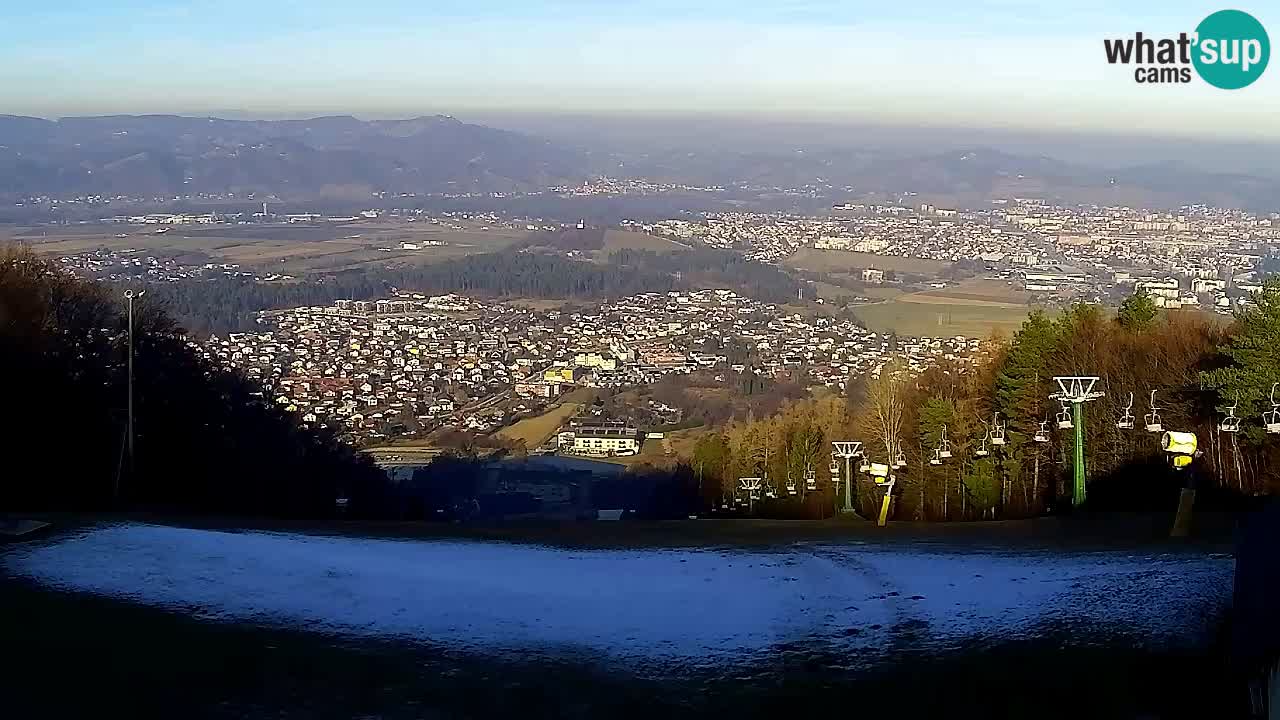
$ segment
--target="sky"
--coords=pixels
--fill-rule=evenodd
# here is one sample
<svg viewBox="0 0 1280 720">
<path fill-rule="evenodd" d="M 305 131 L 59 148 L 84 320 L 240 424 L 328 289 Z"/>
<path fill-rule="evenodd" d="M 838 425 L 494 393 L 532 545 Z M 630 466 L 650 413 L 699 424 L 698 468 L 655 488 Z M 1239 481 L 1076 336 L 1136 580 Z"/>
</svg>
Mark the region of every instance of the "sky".
<svg viewBox="0 0 1280 720">
<path fill-rule="evenodd" d="M 1239 91 L 1218 90 L 1198 81 L 1188 85 L 1139 85 L 1128 68 L 1106 64 L 1103 38 L 1190 32 L 1208 14 L 1223 7 L 1182 0 L 1035 2 L 1028 0 L 461 0 L 58 0 L 0 3 L 0 113 L 45 116 L 147 112 L 212 113 L 235 111 L 263 116 L 345 114 L 369 117 L 514 112 L 754 116 L 914 125 L 1098 131 L 1235 139 L 1280 139 L 1280 67 L 1270 69 L 1254 85 Z M 1269 28 L 1280 28 L 1280 9 L 1242 6 Z"/>
</svg>

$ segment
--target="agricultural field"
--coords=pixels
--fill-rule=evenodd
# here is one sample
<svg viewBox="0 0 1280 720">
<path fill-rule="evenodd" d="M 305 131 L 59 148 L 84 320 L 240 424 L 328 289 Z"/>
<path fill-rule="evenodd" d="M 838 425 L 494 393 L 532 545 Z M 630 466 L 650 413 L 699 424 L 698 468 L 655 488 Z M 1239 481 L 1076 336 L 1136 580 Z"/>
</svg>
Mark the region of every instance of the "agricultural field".
<svg viewBox="0 0 1280 720">
<path fill-rule="evenodd" d="M 166 234 L 156 234 L 154 226 L 92 225 L 88 226 L 17 228 L 0 229 L 0 240 L 13 240 L 29 245 L 37 254 L 65 256 L 104 248 L 117 251 L 138 250 L 178 258 L 187 263 L 234 263 L 246 269 L 299 275 L 397 263 L 428 264 L 465 255 L 497 251 L 510 246 L 524 237 L 524 231 L 475 225 L 459 225 L 455 227 L 395 221 L 321 226 L 303 225 L 172 226 Z M 419 249 L 403 249 L 402 243 L 417 245 Z"/>
<path fill-rule="evenodd" d="M 1014 286 L 1010 282 L 996 279 L 973 279 L 944 288 L 925 291 L 904 296 L 900 299 L 912 302 L 931 304 L 949 304 L 958 303 L 1007 307 L 1023 307 L 1029 303 L 1031 294 Z"/>
<path fill-rule="evenodd" d="M 660 253 L 669 253 L 689 249 L 688 246 L 675 241 L 639 232 L 620 230 L 609 230 L 605 232 L 603 254 L 606 258 L 609 253 L 623 249 L 645 250 Z"/>
<path fill-rule="evenodd" d="M 836 250 L 817 249 L 805 247 L 801 249 L 782 261 L 786 266 L 797 269 L 818 272 L 843 272 L 855 269 L 872 268 L 927 275 L 937 275 L 951 264 L 942 261 Z"/>
<path fill-rule="evenodd" d="M 945 305 L 911 302 L 903 300 L 891 300 L 880 303 L 858 306 L 854 311 L 857 318 L 869 329 L 878 332 L 917 336 L 949 337 L 960 335 L 968 337 L 985 337 L 995 333 L 1008 337 L 1019 328 L 1031 309 L 986 305 L 960 304 Z"/>
<path fill-rule="evenodd" d="M 964 282 L 948 288 L 898 295 L 881 302 L 857 306 L 852 312 L 871 330 L 918 336 L 954 336 L 983 337 L 996 333 L 1008 336 L 1018 329 L 1031 310 L 1027 303 L 1028 295 L 1000 280 L 978 279 Z"/>
</svg>

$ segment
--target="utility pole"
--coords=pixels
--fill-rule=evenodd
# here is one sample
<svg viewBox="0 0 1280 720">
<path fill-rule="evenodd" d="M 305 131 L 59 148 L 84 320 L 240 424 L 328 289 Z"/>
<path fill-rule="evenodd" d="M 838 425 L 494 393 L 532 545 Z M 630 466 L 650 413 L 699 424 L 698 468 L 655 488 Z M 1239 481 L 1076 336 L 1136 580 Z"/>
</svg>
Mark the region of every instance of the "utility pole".
<svg viewBox="0 0 1280 720">
<path fill-rule="evenodd" d="M 124 292 L 127 309 L 127 397 L 126 420 L 126 451 L 128 458 L 128 467 L 131 480 L 134 472 L 135 448 L 133 371 L 134 355 L 134 298 L 145 294 L 145 290 L 136 294 L 130 289 Z M 118 474 L 113 491 L 114 499 L 118 502 L 120 491 Z"/>
</svg>

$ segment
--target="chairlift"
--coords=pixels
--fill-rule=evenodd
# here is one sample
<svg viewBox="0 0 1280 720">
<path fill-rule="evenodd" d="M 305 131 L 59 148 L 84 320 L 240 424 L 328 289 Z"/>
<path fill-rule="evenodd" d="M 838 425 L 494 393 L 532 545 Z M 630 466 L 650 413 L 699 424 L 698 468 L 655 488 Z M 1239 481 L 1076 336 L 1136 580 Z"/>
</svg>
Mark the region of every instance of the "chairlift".
<svg viewBox="0 0 1280 720">
<path fill-rule="evenodd" d="M 1163 432 L 1163 426 L 1162 419 L 1158 412 L 1159 408 L 1155 404 L 1155 399 L 1156 391 L 1152 389 L 1150 403 L 1151 412 L 1144 417 L 1146 432 L 1157 433 Z M 1279 428 L 1276 432 L 1280 432 Z"/>
<path fill-rule="evenodd" d="M 893 464 L 894 469 L 901 469 L 907 467 L 907 460 L 905 454 L 902 450 L 899 450 Z"/>
<path fill-rule="evenodd" d="M 1238 397 L 1233 404 L 1227 408 L 1227 414 L 1223 419 L 1219 426 L 1219 431 L 1227 433 L 1236 433 L 1240 431 L 1241 419 L 1234 414 L 1238 405 Z"/>
<path fill-rule="evenodd" d="M 934 456 L 928 461 L 930 465 L 938 466 L 942 465 L 942 460 L 940 456 L 940 451 L 935 450 Z"/>
<path fill-rule="evenodd" d="M 786 482 L 786 487 L 788 495 L 797 495 L 797 485 L 795 481 L 788 475 Z"/>
<path fill-rule="evenodd" d="M 1068 408 L 1068 404 L 1064 401 L 1062 404 L 1062 408 L 1061 412 L 1057 414 L 1057 427 L 1060 429 L 1073 429 L 1074 425 L 1070 409 Z"/>
<path fill-rule="evenodd" d="M 953 457 L 950 444 L 946 436 L 946 426 L 943 424 L 941 431 L 941 437 L 937 451 L 938 457 L 942 459 L 948 459 Z"/>
<path fill-rule="evenodd" d="M 1277 387 L 1280 383 L 1274 383 L 1271 388 L 1270 397 L 1272 408 L 1270 411 L 1263 413 L 1263 418 L 1265 429 L 1268 434 L 1280 434 L 1280 403 L 1276 402 L 1275 395 Z"/>
<path fill-rule="evenodd" d="M 993 446 L 1004 446 L 1006 443 L 1006 429 L 1004 424 L 999 422 L 999 412 L 996 412 L 993 418 L 993 423 L 991 433 L 991 442 Z"/>
<path fill-rule="evenodd" d="M 829 475 L 833 478 L 838 478 L 840 471 L 838 462 L 834 459 L 832 459 L 829 465 Z"/>
<path fill-rule="evenodd" d="M 807 470 L 805 481 L 807 491 L 814 491 L 817 489 L 816 474 L 814 470 Z"/>
<path fill-rule="evenodd" d="M 863 458 L 859 466 L 859 472 L 866 473 L 870 471 L 870 465 L 867 459 Z"/>
<path fill-rule="evenodd" d="M 1122 416 L 1116 423 L 1116 427 L 1120 429 L 1133 429 L 1135 424 L 1135 418 L 1131 412 L 1134 400 L 1133 392 L 1130 392 L 1130 398 Z"/>
<path fill-rule="evenodd" d="M 1034 435 L 1034 441 L 1038 443 L 1048 443 L 1050 439 L 1047 428 L 1048 421 L 1041 422 L 1039 430 Z"/>
<path fill-rule="evenodd" d="M 975 457 L 986 457 L 990 455 L 990 453 L 987 449 L 987 437 L 983 436 L 980 448 L 975 451 Z"/>
</svg>

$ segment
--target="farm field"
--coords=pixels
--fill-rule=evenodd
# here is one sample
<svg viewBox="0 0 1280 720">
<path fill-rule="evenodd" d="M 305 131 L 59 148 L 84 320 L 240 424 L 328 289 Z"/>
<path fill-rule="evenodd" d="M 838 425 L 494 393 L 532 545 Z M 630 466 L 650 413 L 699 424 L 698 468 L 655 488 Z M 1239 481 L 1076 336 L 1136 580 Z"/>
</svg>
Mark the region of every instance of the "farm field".
<svg viewBox="0 0 1280 720">
<path fill-rule="evenodd" d="M 809 248 L 802 248 L 783 261 L 785 265 L 793 268 L 818 272 L 839 272 L 854 269 L 871 268 L 929 275 L 936 275 L 951 264 L 943 261 L 871 254 L 846 251 Z"/>
<path fill-rule="evenodd" d="M 92 225 L 67 228 L 44 227 L 0 229 L 0 239 L 26 243 L 35 253 L 60 256 L 87 252 L 103 248 L 116 251 L 134 250 L 174 257 L 188 263 L 233 263 L 248 269 L 290 274 L 328 272 L 393 263 L 428 264 L 467 255 L 495 251 L 511 246 L 525 235 L 522 231 L 503 228 L 487 230 L 482 226 L 442 227 L 438 225 L 396 222 L 322 226 L 303 225 L 195 226 L 174 226 L 165 234 L 155 234 L 155 226 Z M 402 249 L 401 243 L 419 244 L 419 250 Z"/>
<path fill-rule="evenodd" d="M 965 281 L 949 287 L 901 296 L 903 301 L 933 304 L 944 304 L 959 303 L 979 305 L 989 305 L 1007 307 L 1025 307 L 1030 299 L 1030 293 L 1016 288 L 1005 281 L 997 279 L 974 279 Z"/>
<path fill-rule="evenodd" d="M 1029 295 L 1002 280 L 992 279 L 973 279 L 946 288 L 914 293 L 891 295 L 885 301 L 857 306 L 852 311 L 870 330 L 917 336 L 952 336 L 983 337 L 996 333 L 1008 336 L 1017 330 L 1030 312 Z"/>
<path fill-rule="evenodd" d="M 968 337 L 985 337 L 995 332 L 1009 337 L 1019 328 L 1030 312 L 1028 307 L 1003 307 L 996 304 L 939 304 L 898 299 L 872 304 L 857 306 L 853 313 L 872 331 L 917 336 L 947 337 L 961 335 Z"/>
<path fill-rule="evenodd" d="M 609 253 L 623 249 L 646 250 L 661 253 L 676 252 L 689 249 L 689 246 L 667 239 L 639 232 L 620 230 L 609 230 L 605 232 L 603 254 L 606 258 Z"/>
</svg>

